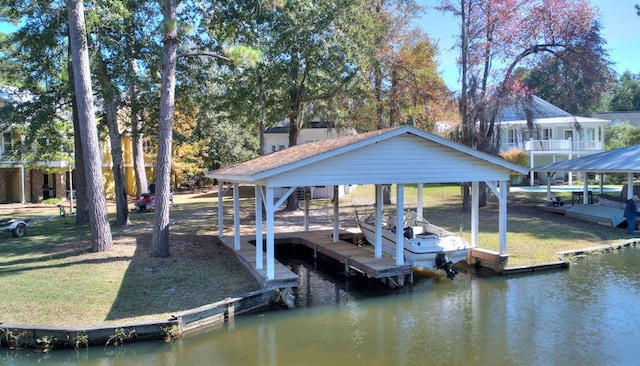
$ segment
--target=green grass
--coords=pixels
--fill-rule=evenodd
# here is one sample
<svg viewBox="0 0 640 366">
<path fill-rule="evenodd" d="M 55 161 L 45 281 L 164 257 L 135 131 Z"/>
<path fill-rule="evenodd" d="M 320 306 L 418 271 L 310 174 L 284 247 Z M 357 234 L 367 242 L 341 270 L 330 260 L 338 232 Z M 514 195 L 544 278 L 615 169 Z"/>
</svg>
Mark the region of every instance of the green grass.
<svg viewBox="0 0 640 366">
<path fill-rule="evenodd" d="M 628 238 L 624 229 L 607 227 L 569 218 L 562 215 L 544 211 L 535 206 L 546 204 L 546 193 L 509 193 L 507 207 L 507 251 L 509 255 L 509 266 L 540 264 L 558 260 L 556 253 L 562 251 L 615 243 Z M 448 230 L 461 235 L 470 242 L 471 214 L 462 211 L 462 198 L 459 186 L 445 185 L 425 185 L 423 194 L 424 202 L 424 217 L 431 222 Z M 479 222 L 478 247 L 499 251 L 498 214 L 498 199 L 491 193 L 487 193 L 487 207 L 480 207 Z M 372 210 L 374 187 L 362 186 L 341 200 L 348 204 L 357 201 L 360 208 Z M 413 186 L 405 186 L 405 208 L 416 208 L 417 188 Z M 569 192 L 558 194 L 565 202 L 570 201 L 571 197 Z M 395 190 L 392 190 L 392 201 L 395 202 Z M 388 210 L 394 210 L 391 205 Z"/>
<path fill-rule="evenodd" d="M 63 326 L 84 326 L 168 318 L 174 313 L 221 300 L 227 297 L 240 295 L 258 289 L 257 281 L 236 261 L 234 253 L 212 235 L 213 198 L 204 194 L 176 195 L 176 204 L 171 211 L 171 237 L 170 244 L 171 258 L 150 258 L 151 227 L 154 213 L 131 213 L 131 226 L 111 227 L 115 245 L 110 252 L 96 253 L 90 251 L 90 231 L 88 227 L 75 227 L 74 217 L 57 217 L 58 207 L 31 209 L 19 208 L 12 210 L 0 206 L 0 218 L 10 217 L 33 218 L 26 237 L 14 238 L 10 233 L 0 232 L 0 300 L 0 323 Z M 111 222 L 115 221 L 114 214 L 115 206 L 109 205 Z"/>
<path fill-rule="evenodd" d="M 131 213 L 131 226 L 111 227 L 115 244 L 113 250 L 103 253 L 90 252 L 90 232 L 88 227 L 75 227 L 73 217 L 61 218 L 55 205 L 11 209 L 0 204 L 0 218 L 21 217 L 33 219 L 26 237 L 16 239 L 8 232 L 0 232 L 0 318 L 3 323 L 61 326 L 84 326 L 168 318 L 172 313 L 210 303 L 257 289 L 257 282 L 237 261 L 232 251 L 217 241 L 217 193 L 213 191 L 191 194 L 177 194 L 170 215 L 170 258 L 153 258 L 149 256 L 153 213 Z M 545 193 L 518 194 L 510 193 L 508 202 L 507 247 L 510 266 L 545 263 L 557 260 L 555 252 L 613 243 L 626 239 L 625 230 L 594 225 L 544 211 L 534 207 L 545 202 Z M 445 185 L 427 185 L 424 190 L 424 217 L 435 224 L 457 233 L 470 240 L 470 213 L 461 212 L 461 195 L 459 186 Z M 488 205 L 480 209 L 479 247 L 498 250 L 498 202 L 492 193 L 488 193 Z M 348 215 L 373 209 L 373 186 L 364 186 L 341 198 L 341 213 Z M 240 201 L 243 228 L 252 231 L 254 203 L 252 187 L 246 187 Z M 405 208 L 415 208 L 416 188 L 408 185 L 405 189 Z M 225 198 L 225 226 L 232 229 L 231 198 L 228 194 Z M 331 214 L 331 200 L 314 200 L 312 208 Z M 109 205 L 111 222 L 115 222 L 113 205 Z M 395 203 L 395 191 L 391 197 Z"/>
</svg>

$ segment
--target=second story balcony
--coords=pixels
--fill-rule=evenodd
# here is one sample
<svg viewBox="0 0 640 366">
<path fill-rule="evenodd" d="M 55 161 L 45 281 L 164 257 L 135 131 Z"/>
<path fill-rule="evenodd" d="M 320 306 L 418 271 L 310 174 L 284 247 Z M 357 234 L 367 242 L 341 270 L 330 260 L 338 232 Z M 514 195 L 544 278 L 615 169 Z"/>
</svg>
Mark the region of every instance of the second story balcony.
<svg viewBox="0 0 640 366">
<path fill-rule="evenodd" d="M 581 151 L 590 152 L 604 151 L 604 143 L 600 141 L 573 141 L 568 139 L 564 140 L 546 140 L 532 139 L 521 143 L 503 143 L 501 147 L 503 151 L 514 148 L 528 152 L 541 153 L 558 153 L 581 152 Z"/>
</svg>

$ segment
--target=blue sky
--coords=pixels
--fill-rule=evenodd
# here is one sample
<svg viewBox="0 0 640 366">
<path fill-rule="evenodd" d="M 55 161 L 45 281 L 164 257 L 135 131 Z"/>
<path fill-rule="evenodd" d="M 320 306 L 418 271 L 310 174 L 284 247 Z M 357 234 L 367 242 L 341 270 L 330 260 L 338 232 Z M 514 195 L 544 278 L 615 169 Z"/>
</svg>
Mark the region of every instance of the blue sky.
<svg viewBox="0 0 640 366">
<path fill-rule="evenodd" d="M 636 13 L 634 5 L 640 4 L 640 0 L 590 0 L 591 4 L 600 9 L 602 27 L 602 35 L 607 41 L 606 47 L 609 52 L 610 60 L 614 62 L 616 72 L 621 75 L 626 69 L 635 74 L 640 73 L 640 18 Z M 420 4 L 428 6 L 426 14 L 416 21 L 417 25 L 423 28 L 437 44 L 440 52 L 439 61 L 441 75 L 451 90 L 459 90 L 457 59 L 459 51 L 453 47 L 459 34 L 458 20 L 449 14 L 443 14 L 432 8 L 439 4 L 441 0 L 417 0 Z M 0 22 L 0 32 L 12 31 L 16 28 Z"/>
<path fill-rule="evenodd" d="M 628 70 L 635 74 L 640 73 L 640 17 L 636 15 L 634 4 L 640 4 L 640 0 L 590 0 L 590 4 L 600 9 L 603 38 L 607 41 L 606 47 L 609 53 L 611 61 L 615 63 L 614 67 L 618 75 Z M 450 15 L 441 13 L 431 8 L 440 4 L 440 0 L 417 0 L 420 4 L 428 6 L 427 13 L 416 22 L 438 45 L 441 54 L 438 59 L 441 73 L 447 85 L 453 90 L 459 90 L 457 59 L 459 51 L 453 48 L 456 38 L 459 34 L 459 27 L 457 19 Z"/>
</svg>

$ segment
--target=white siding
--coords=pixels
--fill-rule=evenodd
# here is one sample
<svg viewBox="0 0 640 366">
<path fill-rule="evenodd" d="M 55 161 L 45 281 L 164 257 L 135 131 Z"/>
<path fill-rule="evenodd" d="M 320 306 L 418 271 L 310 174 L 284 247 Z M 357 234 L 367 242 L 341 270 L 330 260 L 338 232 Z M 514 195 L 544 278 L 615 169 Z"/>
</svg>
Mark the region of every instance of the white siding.
<svg viewBox="0 0 640 366">
<path fill-rule="evenodd" d="M 270 177 L 267 184 L 274 187 L 281 186 L 311 186 L 339 184 L 355 184 L 424 183 L 509 180 L 509 171 L 477 158 L 409 134 L 403 134 L 393 138 L 304 166 Z"/>
</svg>

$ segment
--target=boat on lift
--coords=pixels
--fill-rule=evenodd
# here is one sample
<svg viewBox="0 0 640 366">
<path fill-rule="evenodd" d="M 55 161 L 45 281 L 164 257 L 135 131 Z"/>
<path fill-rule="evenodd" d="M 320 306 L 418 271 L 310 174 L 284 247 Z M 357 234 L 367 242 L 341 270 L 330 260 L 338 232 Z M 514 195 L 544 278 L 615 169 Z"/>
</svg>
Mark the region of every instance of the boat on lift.
<svg viewBox="0 0 640 366">
<path fill-rule="evenodd" d="M 466 259 L 470 246 L 465 239 L 429 222 L 414 211 L 410 210 L 405 213 L 403 220 L 404 254 L 405 261 L 413 266 L 445 274 L 448 278 L 453 279 L 458 272 L 453 265 Z M 395 257 L 396 253 L 396 213 L 382 218 L 382 251 L 388 255 Z M 358 217 L 357 222 L 367 242 L 371 244 L 375 244 L 376 230 L 375 214 L 370 215 Z"/>
</svg>

